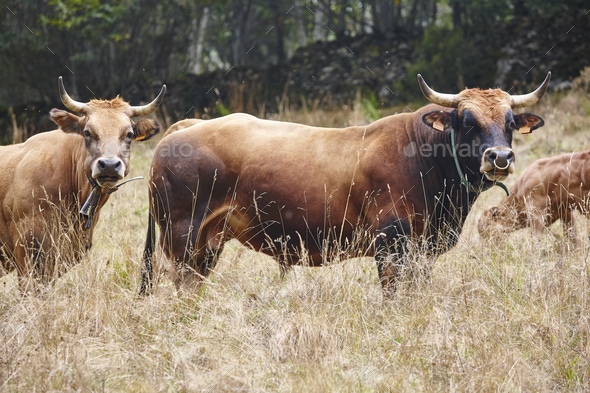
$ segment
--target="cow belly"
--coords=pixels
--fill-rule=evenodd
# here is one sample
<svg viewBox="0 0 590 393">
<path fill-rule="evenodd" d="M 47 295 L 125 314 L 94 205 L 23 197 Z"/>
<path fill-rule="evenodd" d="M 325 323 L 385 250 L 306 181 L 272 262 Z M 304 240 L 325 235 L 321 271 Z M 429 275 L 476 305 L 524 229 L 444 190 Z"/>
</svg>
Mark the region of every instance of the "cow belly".
<svg viewBox="0 0 590 393">
<path fill-rule="evenodd" d="M 372 255 L 371 241 L 374 232 L 362 224 L 358 225 L 351 224 L 352 218 L 343 222 L 342 218 L 334 220 L 327 214 L 314 214 L 299 208 L 290 208 L 286 205 L 272 213 L 266 211 L 260 206 L 249 205 L 247 209 L 239 204 L 230 209 L 226 209 L 227 213 L 222 220 L 213 225 L 211 221 L 203 224 L 201 228 L 202 235 L 207 236 L 208 247 L 215 248 L 221 237 L 234 238 L 253 250 L 261 252 L 291 264 L 308 263 L 315 266 L 338 259 L 368 255 Z M 224 215 L 214 212 L 213 216 L 217 215 L 221 218 Z"/>
</svg>

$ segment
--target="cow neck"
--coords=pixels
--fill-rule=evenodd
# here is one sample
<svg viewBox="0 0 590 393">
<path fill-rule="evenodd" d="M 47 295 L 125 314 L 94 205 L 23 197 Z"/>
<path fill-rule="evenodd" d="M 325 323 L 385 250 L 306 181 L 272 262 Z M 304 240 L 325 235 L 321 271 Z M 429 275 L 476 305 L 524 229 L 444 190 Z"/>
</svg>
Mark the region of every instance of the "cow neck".
<svg viewBox="0 0 590 393">
<path fill-rule="evenodd" d="M 452 154 L 454 161 L 455 165 L 461 181 L 461 183 L 469 192 L 473 192 L 477 194 L 488 190 L 495 186 L 502 188 L 506 192 L 507 196 L 511 196 L 506 185 L 498 181 L 494 181 L 492 185 L 486 186 L 475 187 L 471 184 L 466 176 L 461 169 L 457 156 L 456 151 L 455 136 L 455 132 L 453 127 L 451 127 L 451 133 L 450 131 L 451 141 Z"/>
<path fill-rule="evenodd" d="M 92 193 L 92 188 L 88 183 L 83 166 L 85 161 L 85 151 L 83 137 L 81 143 L 72 143 L 67 145 L 72 146 L 72 150 L 68 153 L 64 152 L 64 158 L 72 160 L 70 166 L 72 172 L 71 175 L 73 191 L 76 196 L 82 201 L 86 199 Z"/>
<path fill-rule="evenodd" d="M 86 220 L 86 229 L 90 229 L 95 214 L 106 202 L 109 197 L 109 195 L 115 192 L 123 185 L 136 180 L 143 179 L 142 176 L 135 177 L 122 182 L 112 187 L 101 187 L 93 178 L 86 174 L 85 174 L 88 181 L 92 188 L 90 195 L 86 200 L 80 211 L 81 217 Z"/>
<path fill-rule="evenodd" d="M 85 161 L 86 162 L 84 141 L 80 144 L 76 144 L 75 147 L 71 153 L 72 161 L 72 177 L 74 193 L 79 198 L 79 202 L 83 203 L 82 210 L 84 210 L 84 206 L 90 201 L 92 201 L 92 213 L 90 219 L 89 219 L 82 214 L 82 218 L 86 220 L 85 228 L 90 229 L 93 220 L 92 219 L 94 215 L 107 201 L 109 197 L 107 192 L 108 188 L 99 187 L 97 183 L 86 173 L 83 166 Z"/>
</svg>

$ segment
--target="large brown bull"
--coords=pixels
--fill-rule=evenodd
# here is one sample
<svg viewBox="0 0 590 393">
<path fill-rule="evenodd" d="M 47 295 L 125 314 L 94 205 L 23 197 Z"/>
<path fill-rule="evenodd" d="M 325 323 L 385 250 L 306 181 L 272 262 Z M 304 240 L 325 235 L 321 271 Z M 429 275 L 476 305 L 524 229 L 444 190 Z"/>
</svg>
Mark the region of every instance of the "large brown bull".
<svg viewBox="0 0 590 393">
<path fill-rule="evenodd" d="M 51 279 L 57 259 L 64 264 L 75 262 L 91 244 L 93 231 L 100 214 L 100 209 L 110 197 L 106 192 L 129 173 L 130 144 L 134 140 L 146 140 L 159 132 L 159 125 L 155 120 L 143 119 L 136 122 L 131 118 L 146 115 L 154 111 L 161 102 L 166 90 L 165 84 L 156 99 L 146 106 L 131 106 L 119 97 L 112 100 L 91 100 L 88 104 L 75 101 L 66 93 L 61 76 L 58 81 L 61 99 L 66 108 L 83 116 L 79 117 L 64 110 L 52 109 L 50 113 L 51 119 L 59 126 L 59 130 L 41 133 L 20 144 L 0 147 L 0 199 L 2 210 L 0 217 L 1 275 L 16 269 L 20 278 L 31 276 L 45 280 Z M 91 194 L 93 187 L 89 180 L 97 185 L 96 192 L 102 194 L 98 206 L 94 206 L 94 216 L 88 229 L 79 215 L 81 205 Z"/>
<path fill-rule="evenodd" d="M 259 119 L 243 113 L 202 122 L 168 135 L 159 143 L 151 168 L 150 191 L 150 213 L 160 228 L 160 243 L 164 253 L 176 266 L 177 285 L 186 279 L 198 283 L 214 264 L 227 239 L 234 238 L 253 249 L 276 257 L 283 266 L 305 262 L 314 266 L 355 256 L 375 256 L 383 289 L 391 290 L 400 265 L 408 253 L 408 239 L 420 240 L 430 255 L 435 256 L 455 245 L 470 207 L 480 192 L 513 173 L 515 156 L 511 146 L 513 131 L 527 133 L 545 124 L 540 117 L 528 113 L 516 115 L 511 110 L 535 104 L 546 90 L 550 79 L 550 74 L 534 93 L 512 96 L 499 89 L 489 90 L 469 89 L 457 94 L 441 94 L 430 89 L 418 74 L 418 80 L 424 95 L 433 103 L 414 112 L 389 116 L 366 126 L 332 129 Z M 155 233 L 155 223 L 150 220 L 144 256 L 144 282 L 150 282 Z"/>
</svg>

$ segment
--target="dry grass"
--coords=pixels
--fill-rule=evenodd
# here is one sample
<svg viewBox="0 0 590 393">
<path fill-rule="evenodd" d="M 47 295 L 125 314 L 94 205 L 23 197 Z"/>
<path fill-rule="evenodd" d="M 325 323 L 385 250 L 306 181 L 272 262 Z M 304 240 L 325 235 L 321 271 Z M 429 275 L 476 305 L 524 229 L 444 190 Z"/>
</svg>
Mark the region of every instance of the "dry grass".
<svg viewBox="0 0 590 393">
<path fill-rule="evenodd" d="M 481 244 L 476 228 L 479 212 L 502 199 L 501 189 L 489 190 L 478 200 L 466 224 L 459 245 L 438 259 L 427 284 L 402 286 L 394 300 L 384 305 L 373 259 L 354 260 L 324 268 L 297 267 L 281 281 L 278 265 L 271 258 L 249 251 L 237 243 L 229 243 L 210 279 L 200 293 L 177 292 L 168 279 L 161 279 L 152 297 L 137 299 L 140 260 L 147 226 L 146 182 L 134 182 L 115 193 L 103 211 L 90 254 L 43 295 L 22 297 L 13 274 L 0 279 L 0 391 L 313 391 L 465 390 L 474 391 L 588 390 L 590 386 L 589 275 L 587 238 L 577 250 L 565 248 L 559 223 L 547 231 L 540 243 L 525 229 L 496 244 Z M 531 111 L 544 116 L 548 126 L 528 136 L 517 136 L 515 143 L 520 171 L 539 156 L 590 147 L 590 119 L 582 110 L 582 94 L 571 94 L 563 98 L 547 97 Z M 289 114 L 289 119 L 322 124 L 345 125 L 355 113 L 353 109 L 344 115 L 312 112 Z M 148 175 L 149 157 L 132 157 L 134 168 L 130 176 Z M 587 221 L 579 217 L 579 232 L 588 231 Z"/>
</svg>

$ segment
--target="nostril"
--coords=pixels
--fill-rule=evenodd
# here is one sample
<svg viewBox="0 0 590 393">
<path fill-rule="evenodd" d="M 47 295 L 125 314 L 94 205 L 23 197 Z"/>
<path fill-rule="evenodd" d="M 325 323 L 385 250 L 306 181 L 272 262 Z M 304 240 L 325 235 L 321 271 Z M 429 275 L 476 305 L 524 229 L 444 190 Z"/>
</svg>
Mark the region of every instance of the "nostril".
<svg viewBox="0 0 590 393">
<path fill-rule="evenodd" d="M 97 165 L 98 169 L 102 171 L 103 170 L 106 168 L 105 162 L 103 160 L 99 160 L 97 163 Z"/>
<path fill-rule="evenodd" d="M 514 153 L 511 151 L 509 152 L 507 157 L 508 161 L 513 161 L 514 159 Z"/>
<path fill-rule="evenodd" d="M 121 161 L 117 161 L 117 162 L 114 167 L 116 169 L 114 170 L 118 170 L 120 169 L 122 164 L 121 165 Z"/>
<path fill-rule="evenodd" d="M 488 156 L 491 161 L 493 161 L 497 159 L 497 153 L 495 152 L 490 152 Z"/>
</svg>

